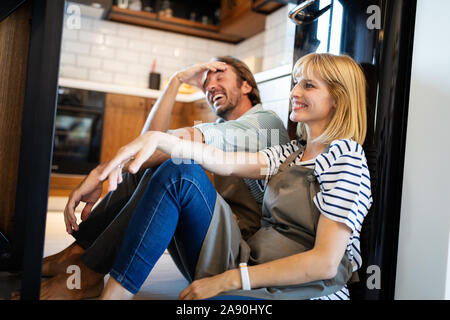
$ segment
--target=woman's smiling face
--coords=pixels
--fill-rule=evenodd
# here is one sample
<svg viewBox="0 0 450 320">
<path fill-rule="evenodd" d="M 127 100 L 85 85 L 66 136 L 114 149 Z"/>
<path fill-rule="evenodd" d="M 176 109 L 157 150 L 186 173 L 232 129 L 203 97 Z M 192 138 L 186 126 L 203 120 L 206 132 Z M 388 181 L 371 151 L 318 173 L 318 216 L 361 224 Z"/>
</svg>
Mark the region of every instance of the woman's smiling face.
<svg viewBox="0 0 450 320">
<path fill-rule="evenodd" d="M 290 115 L 290 120 L 294 122 L 303 122 L 310 126 L 316 124 L 320 124 L 326 126 L 330 122 L 335 111 L 335 104 L 334 100 L 331 96 L 326 83 L 321 79 L 312 74 L 307 77 L 300 75 L 295 80 L 295 85 L 291 91 L 290 96 L 292 107 L 292 111 Z"/>
</svg>

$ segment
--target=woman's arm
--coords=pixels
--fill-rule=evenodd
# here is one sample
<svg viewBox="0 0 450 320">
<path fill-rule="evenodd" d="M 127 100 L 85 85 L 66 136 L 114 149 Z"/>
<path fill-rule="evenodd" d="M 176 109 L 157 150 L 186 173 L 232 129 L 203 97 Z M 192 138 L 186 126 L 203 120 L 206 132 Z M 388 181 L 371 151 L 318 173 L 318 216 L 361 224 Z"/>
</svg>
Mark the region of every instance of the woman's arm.
<svg viewBox="0 0 450 320">
<path fill-rule="evenodd" d="M 101 181 L 109 177 L 110 183 L 109 191 L 114 190 L 116 186 L 110 181 L 117 181 L 117 167 L 120 171 L 122 165 L 132 159 L 129 163 L 128 168 L 129 172 L 136 173 L 143 164 L 158 150 L 168 155 L 172 158 L 183 159 L 193 159 L 205 169 L 217 174 L 227 176 L 231 175 L 248 178 L 259 179 L 265 177 L 264 173 L 268 165 L 266 158 L 261 154 L 257 153 L 235 152 L 225 152 L 212 146 L 197 142 L 186 140 L 182 140 L 172 135 L 160 132 L 155 132 L 151 131 L 143 134 L 129 144 L 121 148 L 116 155 L 103 170 L 100 176 Z"/>
<path fill-rule="evenodd" d="M 320 215 L 314 248 L 308 251 L 259 265 L 249 267 L 249 273 L 252 288 L 300 284 L 318 280 L 330 279 L 336 276 L 339 265 L 345 253 L 351 234 L 351 230 L 343 224 L 329 219 L 323 215 Z"/>
<path fill-rule="evenodd" d="M 302 284 L 317 280 L 332 279 L 336 274 L 341 260 L 346 250 L 351 233 L 350 229 L 343 224 L 327 218 L 322 214 L 319 219 L 317 233 L 314 248 L 308 251 L 262 264 L 248 267 L 251 287 L 254 288 Z M 212 277 L 206 278 L 195 281 L 182 291 L 180 295 L 180 299 L 202 299 L 214 296 L 221 292 L 242 288 L 240 273 L 239 269 L 233 269 Z"/>
</svg>

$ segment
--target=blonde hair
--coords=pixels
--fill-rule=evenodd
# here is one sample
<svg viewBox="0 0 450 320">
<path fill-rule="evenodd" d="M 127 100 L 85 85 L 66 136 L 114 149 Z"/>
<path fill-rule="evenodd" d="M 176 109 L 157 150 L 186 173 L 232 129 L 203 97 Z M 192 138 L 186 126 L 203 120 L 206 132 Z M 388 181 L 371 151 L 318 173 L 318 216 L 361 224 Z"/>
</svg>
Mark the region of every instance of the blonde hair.
<svg viewBox="0 0 450 320">
<path fill-rule="evenodd" d="M 363 145 L 367 131 L 366 98 L 366 82 L 364 74 L 361 68 L 351 57 L 344 55 L 338 56 L 325 53 L 320 54 L 316 53 L 312 53 L 302 57 L 295 63 L 292 75 L 295 79 L 301 76 L 309 78 L 312 74 L 325 82 L 331 96 L 334 100 L 336 104 L 336 110 L 327 128 L 315 141 L 327 144 L 334 140 L 341 139 L 351 139 Z M 298 131 L 300 138 L 305 139 L 307 136 L 306 129 L 303 123 L 299 123 Z"/>
</svg>

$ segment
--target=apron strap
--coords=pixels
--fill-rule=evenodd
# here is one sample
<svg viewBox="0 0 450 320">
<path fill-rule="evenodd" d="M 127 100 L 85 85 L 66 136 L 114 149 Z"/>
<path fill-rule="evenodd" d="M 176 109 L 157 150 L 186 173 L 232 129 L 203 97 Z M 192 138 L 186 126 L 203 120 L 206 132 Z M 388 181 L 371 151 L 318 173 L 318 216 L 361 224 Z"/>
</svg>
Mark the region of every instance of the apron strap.
<svg viewBox="0 0 450 320">
<path fill-rule="evenodd" d="M 293 163 L 300 153 L 304 151 L 305 147 L 304 146 L 300 144 L 298 150 L 288 156 L 288 158 L 280 165 L 279 170 L 279 171 L 283 171 L 287 169 L 290 165 L 292 163 Z"/>
<path fill-rule="evenodd" d="M 288 158 L 280 165 L 279 170 L 279 171 L 283 171 L 287 169 L 290 165 L 292 163 L 293 163 L 300 153 L 304 151 L 305 147 L 304 145 L 300 144 L 298 150 L 288 156 Z M 322 152 L 322 153 L 326 153 L 329 152 L 330 145 L 327 145 Z"/>
</svg>

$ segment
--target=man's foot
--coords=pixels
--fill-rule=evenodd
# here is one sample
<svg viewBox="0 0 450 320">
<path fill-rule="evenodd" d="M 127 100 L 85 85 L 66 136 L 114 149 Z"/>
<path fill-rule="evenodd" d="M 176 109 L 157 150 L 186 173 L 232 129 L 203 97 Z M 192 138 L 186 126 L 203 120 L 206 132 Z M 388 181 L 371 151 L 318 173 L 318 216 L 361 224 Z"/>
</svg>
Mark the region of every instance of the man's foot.
<svg viewBox="0 0 450 320">
<path fill-rule="evenodd" d="M 40 296 L 40 300 L 78 300 L 99 297 L 103 291 L 104 285 L 104 275 L 93 271 L 83 264 L 82 265 L 81 260 L 78 263 L 73 265 L 79 267 L 79 269 L 75 268 L 71 269 L 69 273 L 61 273 L 49 279 L 43 279 L 41 283 Z M 12 301 L 20 299 L 20 292 L 14 292 L 11 296 Z"/>
<path fill-rule="evenodd" d="M 82 281 L 79 289 L 73 286 L 74 283 L 69 278 L 73 276 L 69 274 L 59 274 L 49 279 L 44 279 L 41 284 L 40 300 L 77 300 L 94 298 L 100 296 L 104 287 L 104 274 L 95 281 L 88 282 Z"/>
<path fill-rule="evenodd" d="M 68 266 L 76 264 L 80 259 L 81 255 L 85 250 L 75 242 L 68 247 L 62 251 L 58 253 L 44 258 L 42 266 L 42 277 L 51 277 L 61 273 L 66 274 Z"/>
<path fill-rule="evenodd" d="M 69 272 L 60 273 L 49 279 L 44 279 L 41 284 L 40 299 L 43 300 L 76 300 L 92 298 L 100 296 L 104 287 L 104 275 L 96 272 L 90 269 L 81 262 L 81 257 L 78 259 L 70 259 L 74 262 L 73 266 Z"/>
</svg>

